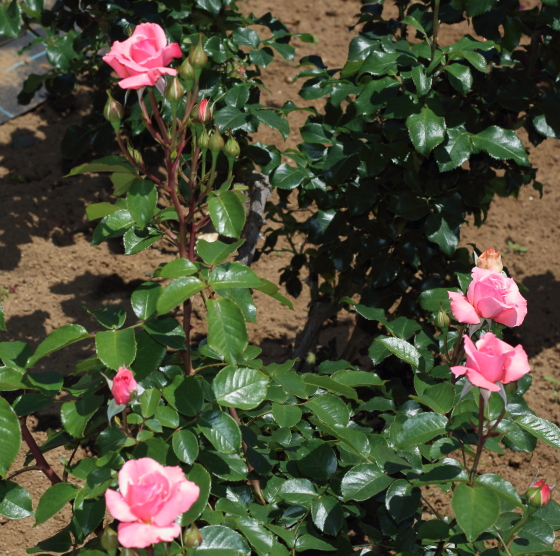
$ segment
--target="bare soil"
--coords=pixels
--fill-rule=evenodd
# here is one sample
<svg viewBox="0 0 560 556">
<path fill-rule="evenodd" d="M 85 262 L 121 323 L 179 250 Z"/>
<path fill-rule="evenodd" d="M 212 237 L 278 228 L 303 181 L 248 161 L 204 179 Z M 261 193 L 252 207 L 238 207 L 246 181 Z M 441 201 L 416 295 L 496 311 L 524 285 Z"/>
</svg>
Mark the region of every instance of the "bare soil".
<svg viewBox="0 0 560 556">
<path fill-rule="evenodd" d="M 51 101 L 29 113 L 0 126 L 0 289 L 7 318 L 8 333 L 2 333 L 1 341 L 23 340 L 35 347 L 52 329 L 67 323 L 78 323 L 95 332 L 98 326 L 81 305 L 96 309 L 111 303 L 127 305 L 130 294 L 160 262 L 169 261 L 174 255 L 161 247 L 127 258 L 116 240 L 96 247 L 90 246 L 92 226 L 85 217 L 84 208 L 90 203 L 110 200 L 110 183 L 104 176 L 81 176 L 63 178 L 74 164 L 62 159 L 58 148 L 65 129 L 78 121 L 88 108 L 87 92 L 81 91 L 72 101 Z M 555 323 L 560 310 L 560 262 L 558 244 L 560 237 L 560 189 L 555 185 L 560 171 L 560 143 L 549 140 L 537 148 L 529 147 L 531 160 L 539 169 L 539 179 L 544 185 L 544 197 L 526 186 L 517 198 L 496 198 L 484 227 L 478 229 L 470 223 L 462 228 L 462 245 L 474 243 L 481 249 L 492 247 L 501 250 L 510 274 L 528 288 L 529 313 L 522 326 L 514 330 L 514 337 L 529 352 L 534 384 L 527 395 L 528 404 L 540 415 L 560 425 L 560 404 L 554 385 L 544 377 L 560 378 L 560 329 Z M 310 32 L 320 40 L 318 44 L 293 43 L 299 49 L 295 62 L 275 61 L 265 72 L 264 81 L 269 91 L 263 91 L 261 103 L 280 107 L 286 100 L 295 100 L 301 83 L 292 83 L 299 57 L 319 53 L 329 68 L 342 68 L 353 32 L 348 29 L 360 7 L 360 0 L 282 0 L 246 0 L 241 8 L 259 15 L 270 11 L 296 32 Z M 288 358 L 296 333 L 303 328 L 309 296 L 305 288 L 301 296 L 294 300 L 294 312 L 257 294 L 258 325 L 250 325 L 251 342 L 262 347 L 265 361 Z M 491 453 L 482 458 L 481 471 L 499 473 L 523 492 L 537 470 L 551 483 L 558 481 L 560 452 L 540 443 L 534 455 L 507 452 L 503 457 Z M 34 518 L 11 522 L 0 519 L 0 555 L 23 556 L 26 550 L 66 525 L 70 513 L 64 512 L 42 526 L 33 528 Z M 42 367 L 67 372 L 73 369 L 76 362 L 92 353 L 92 347 L 78 345 L 45 359 Z M 259 274 L 277 283 L 280 269 L 289 262 L 289 256 L 280 251 L 259 260 L 253 268 Z M 48 481 L 37 471 L 18 475 L 14 480 L 29 490 L 35 501 L 48 486 Z M 39 445 L 46 440 L 46 430 L 59 424 L 55 415 L 43 415 L 29 420 Z M 296 133 L 285 143 L 277 132 L 263 127 L 254 139 L 277 144 L 281 150 L 299 143 Z M 352 320 L 342 318 L 336 328 L 327 330 L 321 338 L 322 343 L 335 334 L 342 348 L 352 329 Z M 62 448 L 47 454 L 48 461 L 61 473 L 63 459 L 71 455 Z M 455 42 L 463 32 L 473 32 L 466 26 L 442 30 L 442 42 Z M 293 130 L 305 122 L 305 112 L 293 112 L 288 117 Z M 195 332 L 202 334 L 202 306 L 195 306 Z M 436 505 L 447 503 L 438 489 L 433 489 L 429 500 Z M 510 249 L 508 241 L 528 248 L 525 253 Z M 23 450 L 13 469 L 19 468 L 24 456 Z"/>
</svg>

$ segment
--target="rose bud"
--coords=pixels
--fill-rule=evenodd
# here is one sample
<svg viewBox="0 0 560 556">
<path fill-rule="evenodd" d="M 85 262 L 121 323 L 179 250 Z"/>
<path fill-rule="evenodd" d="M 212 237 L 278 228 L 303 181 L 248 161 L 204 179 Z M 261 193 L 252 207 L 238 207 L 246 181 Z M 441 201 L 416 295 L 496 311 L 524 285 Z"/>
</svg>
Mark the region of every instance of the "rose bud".
<svg viewBox="0 0 560 556">
<path fill-rule="evenodd" d="M 104 549 L 108 551 L 114 550 L 118 547 L 118 543 L 117 532 L 109 526 L 106 526 L 103 531 L 101 539 L 101 544 Z"/>
<path fill-rule="evenodd" d="M 548 504 L 550 500 L 550 496 L 551 490 L 550 486 L 546 483 L 544 479 L 540 479 L 542 480 L 532 482 L 526 494 L 528 504 L 534 508 L 539 508 Z"/>
<path fill-rule="evenodd" d="M 201 533 L 197 526 L 193 523 L 189 529 L 185 532 L 184 537 L 184 541 L 186 546 L 190 548 L 195 548 L 201 545 L 203 540 Z"/>
<path fill-rule="evenodd" d="M 194 69 L 187 57 L 180 67 L 179 72 L 181 77 L 185 80 L 186 84 L 186 88 L 189 92 L 193 90 L 194 86 L 195 76 Z"/>
<path fill-rule="evenodd" d="M 108 97 L 105 107 L 103 112 L 105 119 L 111 123 L 117 133 L 120 127 L 121 121 L 124 115 L 124 109 L 122 105 L 112 97 L 110 91 L 107 91 Z"/>
<path fill-rule="evenodd" d="M 443 306 L 441 302 L 440 303 L 440 307 L 437 314 L 436 319 L 436 326 L 441 329 L 445 329 L 449 328 L 451 321 L 450 317 L 449 316 L 443 308 Z"/>
<path fill-rule="evenodd" d="M 503 268 L 503 264 L 501 258 L 501 252 L 497 252 L 492 248 L 488 249 L 478 257 L 477 262 L 477 267 L 484 269 L 498 272 L 502 272 Z"/>
<path fill-rule="evenodd" d="M 210 138 L 206 129 L 206 128 L 203 127 L 201 132 L 199 136 L 198 137 L 198 146 L 199 146 L 201 150 L 205 151 L 208 149 L 209 141 Z"/>
<path fill-rule="evenodd" d="M 209 140 L 208 147 L 213 154 L 219 153 L 224 147 L 224 141 L 217 128 L 216 130 Z"/>
<path fill-rule="evenodd" d="M 194 49 L 192 49 L 189 55 L 189 61 L 195 71 L 196 76 L 196 70 L 200 70 L 208 63 L 208 57 L 204 50 L 202 43 L 201 36 L 197 45 Z M 200 75 L 200 71 L 199 71 L 198 75 Z"/>
<path fill-rule="evenodd" d="M 176 106 L 180 100 L 184 97 L 185 93 L 184 88 L 179 80 L 174 76 L 169 82 L 166 87 L 164 92 L 164 96 L 171 104 Z"/>
<path fill-rule="evenodd" d="M 234 135 L 230 135 L 228 140 L 224 148 L 224 153 L 228 158 L 235 159 L 239 157 L 240 152 L 240 148 L 239 144 L 233 136 Z"/>
<path fill-rule="evenodd" d="M 194 119 L 197 124 L 206 124 L 210 122 L 212 118 L 212 110 L 210 105 L 208 99 L 203 99 L 195 108 L 195 114 Z"/>
<path fill-rule="evenodd" d="M 125 367 L 120 367 L 116 375 L 113 379 L 111 389 L 112 394 L 117 404 L 122 405 L 127 405 L 131 399 L 131 394 L 136 393 L 138 388 L 138 384 L 134 378 L 133 372 Z"/>
</svg>

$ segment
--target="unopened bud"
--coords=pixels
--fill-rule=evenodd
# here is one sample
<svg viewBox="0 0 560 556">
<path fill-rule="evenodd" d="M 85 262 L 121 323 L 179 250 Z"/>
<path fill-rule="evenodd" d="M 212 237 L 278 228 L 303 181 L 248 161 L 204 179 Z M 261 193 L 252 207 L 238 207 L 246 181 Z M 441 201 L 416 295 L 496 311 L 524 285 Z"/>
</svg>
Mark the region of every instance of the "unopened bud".
<svg viewBox="0 0 560 556">
<path fill-rule="evenodd" d="M 450 317 L 444 309 L 442 304 L 440 301 L 440 307 L 436 316 L 436 326 L 441 329 L 446 329 L 450 327 L 451 321 Z"/>
<path fill-rule="evenodd" d="M 180 81 L 176 77 L 172 77 L 165 89 L 164 93 L 164 97 L 173 105 L 177 105 L 179 101 L 183 98 L 185 94 L 185 90 Z"/>
<path fill-rule="evenodd" d="M 115 550 L 118 546 L 117 532 L 109 526 L 105 526 L 101 539 L 101 544 L 104 549 L 108 551 L 111 550 Z"/>
<path fill-rule="evenodd" d="M 212 112 L 210 104 L 208 99 L 204 99 L 194 108 L 194 119 L 197 124 L 206 124 L 210 122 L 212 118 Z"/>
<path fill-rule="evenodd" d="M 235 159 L 239 157 L 240 152 L 240 148 L 239 144 L 233 136 L 234 135 L 230 135 L 226 144 L 224 148 L 224 153 L 228 158 Z"/>
<path fill-rule="evenodd" d="M 198 137 L 198 145 L 202 151 L 208 149 L 209 141 L 210 138 L 207 132 L 206 128 L 202 128 L 202 130 L 199 136 Z"/>
<path fill-rule="evenodd" d="M 188 58 L 190 63 L 195 71 L 195 75 L 197 69 L 200 70 L 206 65 L 208 61 L 208 57 L 203 48 L 202 41 L 202 36 L 200 36 L 197 46 L 193 49 L 191 51 Z"/>
<path fill-rule="evenodd" d="M 501 252 L 496 252 L 493 248 L 485 250 L 478 258 L 477 261 L 477 267 L 484 269 L 498 272 L 502 272 L 503 268 L 503 264 L 501 258 Z"/>
<path fill-rule="evenodd" d="M 103 112 L 105 119 L 109 121 L 112 125 L 116 132 L 119 130 L 121 121 L 124 115 L 124 109 L 122 105 L 112 97 L 108 90 L 108 98 Z"/>
<path fill-rule="evenodd" d="M 198 528 L 195 524 L 191 524 L 193 525 L 185 532 L 183 539 L 184 538 L 185 545 L 189 548 L 195 548 L 201 545 L 203 540 L 202 536 Z"/>
<path fill-rule="evenodd" d="M 194 69 L 187 57 L 180 67 L 179 72 L 181 78 L 185 80 L 187 91 L 192 91 L 194 87 L 195 76 Z"/>
<path fill-rule="evenodd" d="M 127 149 L 129 153 L 137 164 L 141 166 L 143 165 L 143 160 L 140 152 L 138 151 L 128 142 L 127 145 Z"/>
<path fill-rule="evenodd" d="M 551 490 L 550 486 L 546 483 L 544 479 L 537 481 L 533 481 L 528 490 L 526 494 L 527 503 L 534 508 L 539 508 L 548 504 L 550 500 L 550 496 Z"/>
<path fill-rule="evenodd" d="M 224 141 L 217 128 L 214 134 L 210 138 L 208 143 L 208 147 L 212 153 L 219 153 L 223 149 L 224 145 Z"/>
</svg>

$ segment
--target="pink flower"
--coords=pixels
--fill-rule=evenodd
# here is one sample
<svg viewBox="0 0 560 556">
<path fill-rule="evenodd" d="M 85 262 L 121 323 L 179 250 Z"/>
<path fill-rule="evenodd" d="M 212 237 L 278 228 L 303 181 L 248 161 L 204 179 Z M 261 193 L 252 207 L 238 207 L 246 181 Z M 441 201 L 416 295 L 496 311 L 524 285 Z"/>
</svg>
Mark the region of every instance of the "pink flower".
<svg viewBox="0 0 560 556">
<path fill-rule="evenodd" d="M 496 392 L 501 390 L 497 383 L 507 384 L 518 380 L 530 371 L 527 355 L 521 345 L 513 347 L 499 339 L 493 334 L 488 331 L 475 345 L 468 336 L 464 336 L 464 346 L 467 357 L 465 366 L 457 366 L 451 367 L 451 371 L 456 375 L 460 376 L 465 375 L 472 384 L 481 388 Z"/>
<path fill-rule="evenodd" d="M 122 42 L 115 41 L 112 46 L 110 52 L 104 56 L 103 60 L 111 66 L 122 80 L 118 83 L 122 89 L 139 89 L 145 86 L 153 86 L 160 77 L 164 74 L 175 76 L 177 70 L 166 67 L 173 58 L 182 57 L 181 49 L 177 43 L 167 44 L 167 39 L 164 31 L 159 25 L 151 23 L 138 24 L 130 38 Z"/>
<path fill-rule="evenodd" d="M 200 490 L 196 484 L 187 480 L 180 467 L 164 467 L 151 458 L 141 458 L 137 460 L 128 460 L 118 473 L 119 492 L 108 489 L 105 493 L 106 505 L 111 515 L 121 522 L 118 527 L 118 540 L 124 548 L 145 548 L 155 543 L 171 541 L 181 534 L 181 527 L 174 522 L 181 514 L 189 510 L 198 498 Z"/>
<path fill-rule="evenodd" d="M 131 393 L 137 390 L 138 384 L 134 378 L 133 372 L 125 367 L 120 367 L 112 382 L 111 391 L 116 403 L 120 405 L 127 405 L 130 401 L 131 397 Z"/>
<path fill-rule="evenodd" d="M 550 500 L 551 488 L 545 481 L 544 479 L 540 479 L 542 480 L 532 482 L 526 494 L 527 500 L 530 506 L 537 508 L 539 508 L 548 504 Z"/>
<path fill-rule="evenodd" d="M 517 285 L 513 280 L 496 271 L 475 267 L 472 271 L 473 279 L 468 288 L 466 298 L 463 294 L 455 292 L 447 292 L 451 303 L 451 309 L 454 316 L 459 322 L 469 324 L 478 324 L 483 318 L 490 319 L 510 327 L 519 326 L 523 321 L 527 313 L 527 302 L 520 293 Z"/>
<path fill-rule="evenodd" d="M 501 258 L 501 251 L 496 252 L 493 248 L 485 250 L 478 258 L 477 261 L 477 267 L 484 269 L 500 272 L 503 270 L 503 264 Z"/>
</svg>

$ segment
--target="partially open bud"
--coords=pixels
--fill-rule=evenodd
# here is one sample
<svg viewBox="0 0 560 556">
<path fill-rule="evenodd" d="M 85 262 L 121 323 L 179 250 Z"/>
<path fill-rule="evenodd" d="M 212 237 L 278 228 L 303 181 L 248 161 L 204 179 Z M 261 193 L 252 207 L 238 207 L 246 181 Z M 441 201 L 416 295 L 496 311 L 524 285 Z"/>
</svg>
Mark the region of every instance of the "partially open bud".
<svg viewBox="0 0 560 556">
<path fill-rule="evenodd" d="M 191 64 L 187 57 L 180 67 L 179 72 L 181 78 L 185 80 L 186 84 L 187 91 L 192 91 L 194 86 L 195 76 L 194 69 Z"/>
<path fill-rule="evenodd" d="M 109 121 L 112 125 L 116 132 L 119 130 L 121 121 L 124 115 L 124 109 L 122 105 L 111 96 L 110 91 L 107 91 L 108 99 L 104 108 L 104 115 L 105 119 Z"/>
<path fill-rule="evenodd" d="M 440 301 L 440 307 L 436 316 L 436 326 L 441 329 L 446 329 L 450 327 L 451 321 L 450 317 L 444 309 L 442 304 Z"/>
<path fill-rule="evenodd" d="M 477 267 L 498 272 L 502 272 L 503 268 L 503 264 L 501 258 L 501 252 L 497 252 L 492 248 L 488 249 L 478 257 L 477 262 Z"/>
<path fill-rule="evenodd" d="M 164 92 L 164 96 L 171 104 L 176 106 L 179 102 L 184 96 L 185 92 L 184 88 L 181 83 L 176 77 L 172 77 L 166 87 Z"/>
<path fill-rule="evenodd" d="M 110 527 L 106 526 L 103 531 L 101 539 L 101 544 L 104 549 L 108 551 L 111 550 L 115 550 L 119 545 L 116 531 Z"/>
<path fill-rule="evenodd" d="M 204 99 L 194 108 L 194 118 L 196 123 L 201 124 L 205 124 L 209 123 L 212 119 L 212 112 L 210 104 L 208 99 Z"/>
<path fill-rule="evenodd" d="M 546 483 L 544 479 L 537 481 L 533 481 L 528 490 L 526 494 L 527 503 L 534 508 L 539 508 L 549 503 L 551 490 L 550 486 Z"/>
<path fill-rule="evenodd" d="M 202 536 L 198 528 L 195 524 L 191 524 L 193 525 L 185 532 L 183 539 L 184 538 L 185 545 L 189 548 L 195 548 L 201 545 L 203 540 Z"/>
<path fill-rule="evenodd" d="M 233 136 L 234 135 L 230 135 L 226 144 L 224 148 L 224 153 L 228 158 L 235 159 L 239 157 L 240 152 L 240 148 L 239 144 Z"/>
<path fill-rule="evenodd" d="M 214 133 L 210 138 L 208 143 L 208 147 L 212 153 L 219 153 L 224 147 L 224 141 L 217 128 Z"/>
<path fill-rule="evenodd" d="M 210 138 L 206 129 L 207 128 L 202 128 L 202 130 L 199 136 L 198 137 L 198 145 L 202 151 L 208 149 L 209 141 Z"/>
</svg>

